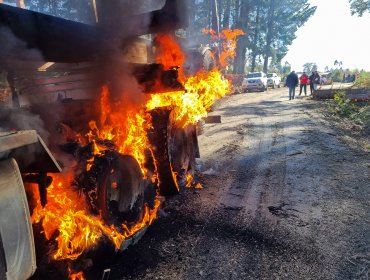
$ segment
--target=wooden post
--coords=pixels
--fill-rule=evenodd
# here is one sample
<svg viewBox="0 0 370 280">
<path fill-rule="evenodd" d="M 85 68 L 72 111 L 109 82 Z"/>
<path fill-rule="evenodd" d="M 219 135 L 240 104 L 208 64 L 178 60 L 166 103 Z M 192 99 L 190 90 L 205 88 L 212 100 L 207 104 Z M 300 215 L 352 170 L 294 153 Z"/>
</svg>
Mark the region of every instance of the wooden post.
<svg viewBox="0 0 370 280">
<path fill-rule="evenodd" d="M 97 8 L 96 4 L 96 0 L 90 0 L 92 1 L 93 11 L 94 9 L 95 20 L 97 24 L 99 22 Z"/>
<path fill-rule="evenodd" d="M 25 8 L 24 0 L 16 0 L 16 3 L 17 7 L 21 8 Z"/>
</svg>

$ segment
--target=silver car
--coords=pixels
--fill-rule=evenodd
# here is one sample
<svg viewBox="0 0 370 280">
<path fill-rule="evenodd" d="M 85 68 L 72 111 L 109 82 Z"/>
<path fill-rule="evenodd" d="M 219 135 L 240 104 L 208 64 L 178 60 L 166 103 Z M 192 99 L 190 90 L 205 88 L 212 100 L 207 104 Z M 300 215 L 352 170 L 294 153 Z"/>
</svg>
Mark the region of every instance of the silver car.
<svg viewBox="0 0 370 280">
<path fill-rule="evenodd" d="M 277 87 L 280 88 L 281 78 L 275 73 L 268 73 L 267 76 L 268 80 L 267 78 L 267 84 L 268 86 L 273 88 Z"/>
<path fill-rule="evenodd" d="M 243 78 L 242 87 L 243 92 L 256 90 L 259 91 L 266 91 L 267 89 L 267 77 L 265 73 L 263 72 L 251 72 L 253 73 L 249 73 Z"/>
</svg>

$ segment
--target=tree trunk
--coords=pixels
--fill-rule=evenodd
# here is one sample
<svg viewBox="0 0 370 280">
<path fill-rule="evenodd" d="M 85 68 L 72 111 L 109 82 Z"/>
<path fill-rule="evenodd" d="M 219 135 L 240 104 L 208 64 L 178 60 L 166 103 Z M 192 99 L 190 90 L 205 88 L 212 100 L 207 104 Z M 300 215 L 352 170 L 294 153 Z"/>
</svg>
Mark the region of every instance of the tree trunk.
<svg viewBox="0 0 370 280">
<path fill-rule="evenodd" d="M 240 36 L 238 41 L 237 42 L 236 53 L 236 57 L 234 61 L 234 68 L 233 70 L 234 74 L 239 73 L 239 74 L 244 73 L 246 48 L 248 43 L 248 41 L 247 36 Z M 250 4 L 250 0 L 246 0 L 248 1 L 242 1 L 241 3 L 241 7 L 240 16 L 237 24 L 237 28 L 239 28 L 243 30 L 246 30 L 248 26 L 249 20 Z"/>
<path fill-rule="evenodd" d="M 223 21 L 222 26 L 225 30 L 225 28 L 228 29 L 230 28 L 230 6 L 231 2 L 230 0 L 226 0 L 225 4 L 225 8 L 223 16 Z"/>
<path fill-rule="evenodd" d="M 219 31 L 219 8 L 218 1 L 216 0 L 211 0 L 211 9 L 212 13 L 211 18 L 211 28 L 217 32 L 218 35 Z"/>
<path fill-rule="evenodd" d="M 269 10 L 268 15 L 268 19 L 266 39 L 266 42 L 264 54 L 264 61 L 263 70 L 266 74 L 268 70 L 268 61 L 270 56 L 271 58 L 271 45 L 273 37 L 273 32 L 275 20 L 275 18 L 276 0 L 270 0 Z"/>
<path fill-rule="evenodd" d="M 197 0 L 187 0 L 189 9 L 188 10 L 188 17 L 189 21 L 188 36 L 190 37 L 192 36 L 195 30 L 194 31 L 196 15 L 195 9 L 196 9 L 195 1 Z"/>
<path fill-rule="evenodd" d="M 260 23 L 259 24 L 260 18 L 260 11 L 261 7 L 260 4 L 257 4 L 257 8 L 255 24 L 255 28 L 253 36 L 252 46 L 251 71 L 254 72 L 255 70 L 256 65 L 257 51 L 258 39 Z"/>
</svg>

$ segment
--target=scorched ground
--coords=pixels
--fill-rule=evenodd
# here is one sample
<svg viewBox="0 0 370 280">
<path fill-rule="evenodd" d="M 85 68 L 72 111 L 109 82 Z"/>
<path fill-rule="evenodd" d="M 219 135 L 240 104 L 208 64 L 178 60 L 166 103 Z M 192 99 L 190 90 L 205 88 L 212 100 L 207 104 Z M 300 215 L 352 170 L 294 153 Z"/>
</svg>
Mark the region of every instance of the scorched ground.
<svg viewBox="0 0 370 280">
<path fill-rule="evenodd" d="M 370 259 L 369 151 L 364 150 L 348 135 L 322 114 L 326 110 L 323 104 L 305 98 L 288 101 L 286 89 L 278 89 L 263 93 L 252 93 L 232 95 L 222 100 L 213 113 L 222 115 L 222 124 L 205 125 L 205 133 L 199 137 L 202 159 L 198 164 L 197 179 L 204 185 L 202 190 L 190 189 L 164 203 L 159 218 L 149 229 L 140 242 L 118 256 L 106 252 L 94 261 L 94 265 L 86 274 L 87 279 L 101 279 L 102 269 L 111 269 L 110 279 L 367 279 Z"/>
</svg>

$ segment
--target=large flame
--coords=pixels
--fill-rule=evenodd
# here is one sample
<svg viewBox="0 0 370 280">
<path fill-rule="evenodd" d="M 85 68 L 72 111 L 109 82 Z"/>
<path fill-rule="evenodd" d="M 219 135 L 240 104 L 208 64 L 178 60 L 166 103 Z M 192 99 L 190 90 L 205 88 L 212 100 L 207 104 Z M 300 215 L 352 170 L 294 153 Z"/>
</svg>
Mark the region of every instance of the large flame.
<svg viewBox="0 0 370 280">
<path fill-rule="evenodd" d="M 143 174 L 146 174 L 144 166 L 146 160 L 145 155 L 145 150 L 150 146 L 147 137 L 146 132 L 150 127 L 150 115 L 141 110 L 128 109 L 124 110 L 112 110 L 109 98 L 109 90 L 106 85 L 102 89 L 100 104 L 101 115 L 99 127 L 95 121 L 90 121 L 89 125 L 91 130 L 88 135 L 90 140 L 95 143 L 95 154 L 100 154 L 105 148 L 99 145 L 97 140 L 111 140 L 117 147 L 119 153 L 133 156 L 137 160 L 141 167 Z"/>
<path fill-rule="evenodd" d="M 148 95 L 146 105 L 141 108 L 122 108 L 111 101 L 108 87 L 104 86 L 101 93 L 100 104 L 100 118 L 89 122 L 90 131 L 83 141 L 94 143 L 94 153 L 98 155 L 108 148 L 104 144 L 106 140 L 113 144 L 117 152 L 133 156 L 140 164 L 143 175 L 147 175 L 144 167 L 146 150 L 150 148 L 146 132 L 151 127 L 150 110 L 162 107 L 170 107 L 173 111 L 174 118 L 178 125 L 184 127 L 189 124 L 194 124 L 205 116 L 214 102 L 228 93 L 230 88 L 229 82 L 221 76 L 220 71 L 215 70 L 209 73 L 201 72 L 194 76 L 187 78 L 179 76 L 184 85 L 185 91 L 181 91 Z M 116 248 L 120 248 L 123 242 L 144 227 L 151 224 L 156 217 L 160 202 L 157 197 L 154 208 L 145 205 L 141 220 L 134 225 L 129 227 L 123 223 L 119 229 L 105 223 L 101 217 L 89 214 L 84 196 L 76 192 L 71 183 L 74 178 L 74 174 L 67 174 L 63 173 L 59 175 L 53 175 L 53 184 L 47 188 L 48 202 L 44 209 L 41 205 L 38 193 L 34 194 L 37 205 L 33 211 L 32 222 L 42 224 L 46 239 L 56 238 L 57 248 L 53 253 L 53 258 L 57 260 L 75 260 L 86 250 L 93 247 L 104 236 L 112 241 Z M 157 37 L 157 56 L 158 62 L 163 64 L 165 69 L 182 65 L 184 61 L 184 56 L 181 49 L 172 37 L 162 35 Z M 83 275 L 79 273 L 70 273 L 70 279 L 83 279 Z M 190 186 L 192 179 L 189 177 L 188 181 Z M 90 159 L 90 164 L 94 161 Z M 198 183 L 197 187 L 201 187 Z"/>
<path fill-rule="evenodd" d="M 223 68 L 227 67 L 230 63 L 230 59 L 231 60 L 235 57 L 236 53 L 236 46 L 237 42 L 236 40 L 238 36 L 245 35 L 245 33 L 240 29 L 235 29 L 233 30 L 229 29 L 225 29 L 220 32 L 220 34 L 217 34 L 217 32 L 211 29 L 203 29 L 202 32 L 210 35 L 212 40 L 219 41 L 221 41 L 218 43 L 221 43 L 220 50 L 220 60 L 219 62 L 221 67 Z"/>
<path fill-rule="evenodd" d="M 41 205 L 39 198 L 38 193 L 34 191 L 34 197 L 37 201 L 37 205 L 33 212 L 31 219 L 33 223 L 41 223 L 43 227 L 46 239 L 50 239 L 54 234 L 58 233 L 55 239 L 57 243 L 57 249 L 53 255 L 54 259 L 59 260 L 66 259 L 75 260 L 87 249 L 92 248 L 103 235 L 110 239 L 114 244 L 117 249 L 121 247 L 122 242 L 137 232 L 144 227 L 151 224 L 155 218 L 160 201 L 156 200 L 155 207 L 151 210 L 146 204 L 142 220 L 130 228 L 126 225 L 122 224 L 123 232 L 116 229 L 113 225 L 109 226 L 105 224 L 101 217 L 89 215 L 84 200 L 73 188 L 70 183 L 71 177 L 65 174 L 53 175 L 53 184 L 48 187 L 48 202 L 44 208 Z"/>
<path fill-rule="evenodd" d="M 160 107 L 172 107 L 175 120 L 183 127 L 189 124 L 195 124 L 202 118 L 206 117 L 213 103 L 218 99 L 224 96 L 229 92 L 230 84 L 228 80 L 224 79 L 219 70 L 215 70 L 209 73 L 201 72 L 196 75 L 191 77 L 186 80 L 185 85 L 186 92 L 173 92 L 151 95 L 146 105 L 147 110 L 151 110 Z"/>
<path fill-rule="evenodd" d="M 185 57 L 184 53 L 181 48 L 181 47 L 176 41 L 174 37 L 168 34 L 158 34 L 155 39 L 156 45 L 156 62 L 163 65 L 164 69 L 167 70 L 175 66 L 182 66 L 185 61 Z M 180 79 L 183 80 L 184 76 L 182 69 L 180 67 L 179 72 Z"/>
</svg>

